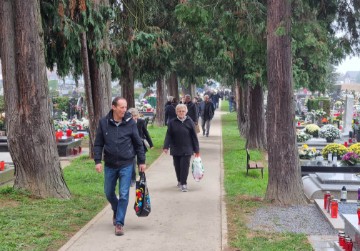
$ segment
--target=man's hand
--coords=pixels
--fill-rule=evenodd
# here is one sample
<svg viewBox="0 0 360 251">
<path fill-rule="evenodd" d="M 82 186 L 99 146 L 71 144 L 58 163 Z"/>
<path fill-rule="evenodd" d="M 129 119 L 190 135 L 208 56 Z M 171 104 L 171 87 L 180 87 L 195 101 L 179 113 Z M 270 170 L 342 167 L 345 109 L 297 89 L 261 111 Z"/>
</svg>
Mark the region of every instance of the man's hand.
<svg viewBox="0 0 360 251">
<path fill-rule="evenodd" d="M 98 164 L 96 164 L 95 167 L 96 171 L 99 173 L 103 172 L 102 171 L 102 164 L 100 163 Z"/>
<path fill-rule="evenodd" d="M 146 164 L 141 164 L 138 166 L 139 172 L 145 172 L 146 166 Z"/>
<path fill-rule="evenodd" d="M 168 149 L 163 149 L 163 151 L 166 155 L 168 153 Z"/>
<path fill-rule="evenodd" d="M 200 153 L 198 153 L 200 152 L 196 153 L 195 152 L 194 157 L 200 157 Z"/>
</svg>

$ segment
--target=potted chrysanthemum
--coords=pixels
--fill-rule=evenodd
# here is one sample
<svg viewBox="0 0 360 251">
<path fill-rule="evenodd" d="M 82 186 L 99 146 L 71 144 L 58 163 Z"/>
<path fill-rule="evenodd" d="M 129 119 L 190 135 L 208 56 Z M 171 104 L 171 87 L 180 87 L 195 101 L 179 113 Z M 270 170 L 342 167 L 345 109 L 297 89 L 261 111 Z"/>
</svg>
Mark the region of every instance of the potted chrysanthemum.
<svg viewBox="0 0 360 251">
<path fill-rule="evenodd" d="M 338 155 L 336 156 L 341 157 L 348 152 L 348 150 L 344 145 L 335 143 L 330 143 L 324 147 L 322 151 L 322 156 L 323 154 L 324 159 L 326 159 L 329 153 L 332 153 L 332 155 Z"/>
<path fill-rule="evenodd" d="M 305 126 L 305 133 L 312 135 L 314 137 L 318 137 L 318 135 L 320 128 L 318 125 L 314 124 L 309 124 Z"/>
<path fill-rule="evenodd" d="M 352 144 L 349 148 L 349 151 L 356 153 L 358 155 L 360 155 L 360 143 L 354 143 L 356 144 Z"/>
<path fill-rule="evenodd" d="M 334 126 L 330 124 L 327 124 L 322 127 L 319 132 L 319 136 L 322 138 L 325 138 L 327 142 L 331 143 L 332 141 L 333 143 L 336 138 L 340 138 L 340 130 L 338 129 Z"/>
<path fill-rule="evenodd" d="M 310 139 L 312 136 L 308 134 L 303 131 L 297 131 L 297 142 L 304 142 Z"/>
</svg>

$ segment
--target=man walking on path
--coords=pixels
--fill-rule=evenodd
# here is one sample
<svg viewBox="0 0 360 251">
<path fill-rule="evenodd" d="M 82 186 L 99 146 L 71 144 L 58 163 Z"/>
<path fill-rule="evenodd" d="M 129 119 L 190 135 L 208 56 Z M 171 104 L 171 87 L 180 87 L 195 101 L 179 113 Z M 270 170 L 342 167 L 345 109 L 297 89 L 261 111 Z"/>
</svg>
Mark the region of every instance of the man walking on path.
<svg viewBox="0 0 360 251">
<path fill-rule="evenodd" d="M 201 122 L 203 133 L 203 137 L 205 134 L 207 138 L 209 135 L 209 133 L 211 121 L 214 115 L 215 110 L 213 105 L 211 101 L 210 100 L 208 95 L 205 95 L 204 97 L 204 101 L 200 104 L 201 110 Z"/>
<path fill-rule="evenodd" d="M 180 193 L 174 182 L 173 160 L 169 155 L 163 154 L 146 170 L 146 177 L 152 204 L 151 216 L 138 218 L 133 210 L 129 210 L 126 219 L 126 238 L 116 238 L 112 233 L 113 229 L 109 229 L 109 219 L 112 215 L 112 211 L 109 205 L 102 211 L 61 248 L 60 251 L 94 251 L 105 250 L 114 251 L 118 250 L 125 251 L 137 251 L 141 250 L 152 251 L 196 251 L 200 250 L 213 251 L 220 251 L 227 244 L 226 235 L 226 212 L 223 199 L 222 178 L 221 124 L 220 117 L 221 112 L 217 112 L 212 120 L 211 137 L 200 137 L 199 142 L 202 152 L 201 157 L 205 170 L 205 174 L 201 181 L 197 183 L 190 175 L 187 182 L 191 189 L 190 193 Z M 130 206 L 135 203 L 135 189 L 130 189 Z"/>
<path fill-rule="evenodd" d="M 125 222 L 125 217 L 129 200 L 129 193 L 135 155 L 137 155 L 137 160 L 140 172 L 145 171 L 145 154 L 142 141 L 139 135 L 136 123 L 132 118 L 131 114 L 127 112 L 127 102 L 124 98 L 116 97 L 112 103 L 112 109 L 107 116 L 103 117 L 99 122 L 94 145 L 94 158 L 97 172 L 102 172 L 102 166 L 101 162 L 104 149 L 105 173 L 105 178 L 104 187 L 106 198 L 110 202 L 113 213 L 113 223 L 115 226 L 115 235 L 124 235 L 123 227 Z M 119 199 L 116 197 L 115 188 L 119 179 Z"/>
</svg>

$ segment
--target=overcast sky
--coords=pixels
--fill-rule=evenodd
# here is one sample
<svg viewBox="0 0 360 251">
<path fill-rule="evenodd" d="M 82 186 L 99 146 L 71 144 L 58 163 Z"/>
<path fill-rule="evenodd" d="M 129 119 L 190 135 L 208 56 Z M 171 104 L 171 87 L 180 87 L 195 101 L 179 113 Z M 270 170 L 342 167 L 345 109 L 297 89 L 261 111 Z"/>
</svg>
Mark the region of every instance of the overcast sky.
<svg viewBox="0 0 360 251">
<path fill-rule="evenodd" d="M 344 74 L 348 71 L 360 71 L 360 58 L 358 57 L 351 57 L 353 58 L 348 58 L 341 63 L 337 68 L 337 72 Z"/>
</svg>

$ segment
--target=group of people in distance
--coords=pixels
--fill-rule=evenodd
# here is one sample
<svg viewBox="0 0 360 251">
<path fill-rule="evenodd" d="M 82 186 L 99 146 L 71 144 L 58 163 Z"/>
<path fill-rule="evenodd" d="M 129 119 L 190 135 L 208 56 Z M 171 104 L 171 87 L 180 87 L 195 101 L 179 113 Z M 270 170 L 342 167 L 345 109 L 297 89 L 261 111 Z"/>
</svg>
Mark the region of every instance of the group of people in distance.
<svg viewBox="0 0 360 251">
<path fill-rule="evenodd" d="M 211 121 L 214 115 L 216 107 L 206 93 L 203 100 L 197 97 L 192 100 L 190 95 L 185 95 L 183 99 L 180 103 L 177 102 L 177 99 L 171 96 L 168 97 L 168 101 L 165 106 L 165 125 L 168 125 L 169 121 L 174 119 L 177 117 L 176 110 L 176 106 L 179 104 L 184 104 L 187 108 L 187 117 L 191 118 L 195 125 L 195 127 L 198 127 L 199 118 L 201 118 L 202 135 L 208 137 L 209 135 Z"/>
<path fill-rule="evenodd" d="M 113 211 L 113 217 L 112 222 L 115 227 L 115 235 L 119 236 L 124 234 L 125 217 L 129 200 L 129 191 L 131 186 L 134 182 L 136 177 L 135 168 L 137 164 L 139 172 L 145 172 L 146 166 L 145 162 L 146 158 L 145 154 L 148 149 L 145 145 L 144 140 L 148 142 L 148 147 L 153 148 L 153 144 L 144 120 L 139 119 L 139 111 L 135 108 L 128 109 L 126 99 L 119 97 L 113 98 L 111 109 L 107 115 L 100 119 L 97 130 L 94 145 L 94 158 L 96 172 L 101 173 L 104 169 L 104 189 L 105 195 L 110 204 Z M 200 157 L 200 149 L 197 134 L 200 131 L 198 127 L 199 118 L 201 118 L 201 125 L 203 136 L 209 137 L 210 126 L 216 107 L 210 99 L 208 95 L 204 95 L 204 101 L 197 98 L 191 99 L 191 95 L 185 95 L 183 100 L 179 104 L 175 97 L 169 97 L 165 107 L 165 123 L 167 126 L 167 130 L 163 146 L 163 152 L 167 154 L 170 148 L 170 155 L 172 155 L 177 181 L 177 187 L 183 192 L 188 192 L 187 181 L 189 171 L 191 156 Z M 118 198 L 115 191 L 118 182 L 119 180 L 118 193 Z M 104 161 L 104 167 L 103 169 L 102 160 Z"/>
</svg>

